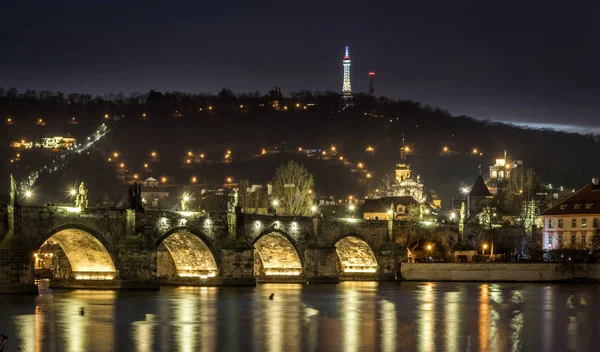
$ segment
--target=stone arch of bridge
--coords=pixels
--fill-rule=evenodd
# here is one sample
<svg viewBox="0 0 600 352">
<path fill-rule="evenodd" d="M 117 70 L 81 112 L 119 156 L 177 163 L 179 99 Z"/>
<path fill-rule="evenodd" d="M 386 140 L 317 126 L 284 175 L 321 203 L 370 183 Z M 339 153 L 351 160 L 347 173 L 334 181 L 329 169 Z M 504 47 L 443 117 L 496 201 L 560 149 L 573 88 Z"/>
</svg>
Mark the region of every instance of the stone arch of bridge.
<svg viewBox="0 0 600 352">
<path fill-rule="evenodd" d="M 36 254 L 36 269 L 40 269 L 41 256 L 44 256 L 44 263 L 41 268 L 53 268 L 53 277 L 59 279 L 94 280 L 111 280 L 116 277 L 115 259 L 113 255 L 107 248 L 111 248 L 102 236 L 96 231 L 86 226 L 75 224 L 66 224 L 53 230 L 38 243 L 39 250 Z M 52 267 L 46 262 L 52 262 Z"/>
<path fill-rule="evenodd" d="M 342 274 L 351 275 L 376 275 L 379 270 L 378 260 L 372 245 L 367 240 L 356 234 L 347 234 L 337 239 L 335 245 Z"/>
<path fill-rule="evenodd" d="M 203 279 L 217 277 L 219 272 L 218 256 L 209 238 L 200 232 L 184 227 L 178 227 L 170 230 L 162 235 L 156 242 L 158 250 L 157 261 L 157 276 L 163 276 L 185 278 L 201 278 Z"/>
<path fill-rule="evenodd" d="M 267 229 L 257 236 L 252 243 L 260 260 L 260 270 L 255 270 L 255 274 L 270 276 L 300 276 L 303 272 L 303 263 L 297 247 L 293 238 L 283 231 L 275 229 Z"/>
</svg>

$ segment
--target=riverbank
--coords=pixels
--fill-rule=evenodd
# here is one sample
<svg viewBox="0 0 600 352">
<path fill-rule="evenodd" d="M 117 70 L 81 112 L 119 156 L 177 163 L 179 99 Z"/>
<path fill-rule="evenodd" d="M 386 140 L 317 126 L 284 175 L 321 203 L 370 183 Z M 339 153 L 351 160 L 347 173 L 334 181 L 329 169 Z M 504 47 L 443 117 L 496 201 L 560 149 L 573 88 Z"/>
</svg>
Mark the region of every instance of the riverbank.
<svg viewBox="0 0 600 352">
<path fill-rule="evenodd" d="M 600 283 L 600 264 L 541 263 L 466 263 L 462 264 L 450 263 L 401 263 L 401 274 L 402 280 L 409 281 L 462 281 L 485 282 L 553 282 L 564 281 Z"/>
</svg>

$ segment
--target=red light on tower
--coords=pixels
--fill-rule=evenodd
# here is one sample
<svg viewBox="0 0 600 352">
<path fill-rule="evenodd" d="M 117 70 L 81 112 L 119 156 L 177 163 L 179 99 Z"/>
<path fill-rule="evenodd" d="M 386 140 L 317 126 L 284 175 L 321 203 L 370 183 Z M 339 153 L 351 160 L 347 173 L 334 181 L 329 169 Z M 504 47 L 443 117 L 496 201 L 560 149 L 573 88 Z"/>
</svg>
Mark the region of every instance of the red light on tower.
<svg viewBox="0 0 600 352">
<path fill-rule="evenodd" d="M 369 86 L 369 94 L 372 95 L 374 94 L 374 90 L 375 90 L 374 86 L 374 82 L 375 72 L 369 72 L 369 74 L 368 74 L 370 79 Z"/>
<path fill-rule="evenodd" d="M 369 72 L 369 76 L 373 76 L 376 74 L 373 72 Z"/>
</svg>

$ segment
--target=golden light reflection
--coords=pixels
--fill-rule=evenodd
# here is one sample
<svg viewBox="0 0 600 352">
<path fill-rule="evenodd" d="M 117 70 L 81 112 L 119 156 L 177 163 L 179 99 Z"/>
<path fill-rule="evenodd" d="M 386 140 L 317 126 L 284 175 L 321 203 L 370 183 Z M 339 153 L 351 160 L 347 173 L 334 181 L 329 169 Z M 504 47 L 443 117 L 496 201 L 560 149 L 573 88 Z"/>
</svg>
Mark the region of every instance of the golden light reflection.
<svg viewBox="0 0 600 352">
<path fill-rule="evenodd" d="M 480 286 L 479 305 L 479 350 L 483 351 L 488 350 L 489 326 L 489 303 L 490 299 L 489 294 L 489 285 L 485 284 Z"/>
<path fill-rule="evenodd" d="M 541 319 L 542 323 L 542 350 L 548 351 L 553 349 L 553 341 L 554 337 L 553 332 L 554 318 L 553 313 L 555 302 L 554 292 L 551 286 L 547 286 L 543 288 L 542 299 L 542 315 Z"/>
<path fill-rule="evenodd" d="M 425 283 L 422 289 L 422 293 L 420 296 L 421 303 L 419 311 L 420 311 L 418 324 L 419 340 L 419 351 L 434 351 L 435 331 L 434 332 L 435 323 L 435 283 Z"/>
<path fill-rule="evenodd" d="M 140 321 L 132 323 L 133 333 L 133 338 L 137 352 L 153 352 L 153 342 L 154 334 L 155 316 L 152 314 L 146 314 L 146 321 Z"/>
<path fill-rule="evenodd" d="M 19 339 L 21 344 L 20 351 L 27 352 L 37 352 L 36 329 L 36 315 L 30 314 L 32 315 L 18 315 L 13 318 L 15 329 L 18 336 L 15 340 Z M 7 343 L 7 350 L 10 345 L 11 341 L 9 340 Z"/>
<path fill-rule="evenodd" d="M 359 294 L 356 290 L 348 289 L 345 293 L 343 299 L 343 335 L 345 351 L 359 351 L 359 339 L 361 335 L 359 328 L 360 319 L 359 316 Z"/>
<path fill-rule="evenodd" d="M 257 329 L 256 334 L 263 337 L 263 346 L 256 344 L 256 350 L 275 351 L 300 351 L 302 345 L 301 340 L 302 336 L 301 311 L 300 297 L 302 286 L 293 284 L 266 284 L 261 286 L 261 293 L 258 295 L 263 299 L 260 303 L 263 307 L 263 314 L 262 321 L 255 323 Z M 267 298 L 271 293 L 275 293 L 272 301 Z"/>
<path fill-rule="evenodd" d="M 381 335 L 381 343 L 382 351 L 387 351 L 391 352 L 396 350 L 397 338 L 397 327 L 396 308 L 395 304 L 390 302 L 386 300 L 382 300 L 380 305 L 381 309 Z"/>
<path fill-rule="evenodd" d="M 461 328 L 460 307 L 463 295 L 459 292 L 447 292 L 445 295 L 444 310 L 445 330 L 444 335 L 446 340 L 445 343 L 445 347 L 448 352 L 453 352 L 458 351 L 459 343 L 459 337 L 458 332 Z"/>
<path fill-rule="evenodd" d="M 198 307 L 198 301 L 196 296 L 190 293 L 178 297 L 175 309 L 175 321 L 177 321 L 175 342 L 178 351 L 187 352 L 197 351 L 198 349 L 197 340 L 196 342 L 197 336 L 194 330 L 197 325 L 196 319 Z"/>
</svg>

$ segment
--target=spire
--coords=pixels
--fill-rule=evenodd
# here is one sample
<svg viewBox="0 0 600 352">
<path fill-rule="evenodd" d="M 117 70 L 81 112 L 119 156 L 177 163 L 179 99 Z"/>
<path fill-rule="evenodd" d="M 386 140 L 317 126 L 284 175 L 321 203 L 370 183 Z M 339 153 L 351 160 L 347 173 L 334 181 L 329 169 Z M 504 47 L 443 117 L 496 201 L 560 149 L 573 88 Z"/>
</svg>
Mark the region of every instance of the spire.
<svg viewBox="0 0 600 352">
<path fill-rule="evenodd" d="M 504 153 L 504 158 L 506 164 L 507 161 L 507 152 L 505 148 Z"/>
<path fill-rule="evenodd" d="M 346 46 L 345 49 L 345 54 L 344 58 L 347 59 L 351 58 L 350 57 L 349 52 L 349 46 Z"/>
<path fill-rule="evenodd" d="M 405 146 L 405 141 L 404 134 L 402 134 L 402 139 L 401 156 L 401 160 L 405 162 L 406 161 Z"/>
</svg>

